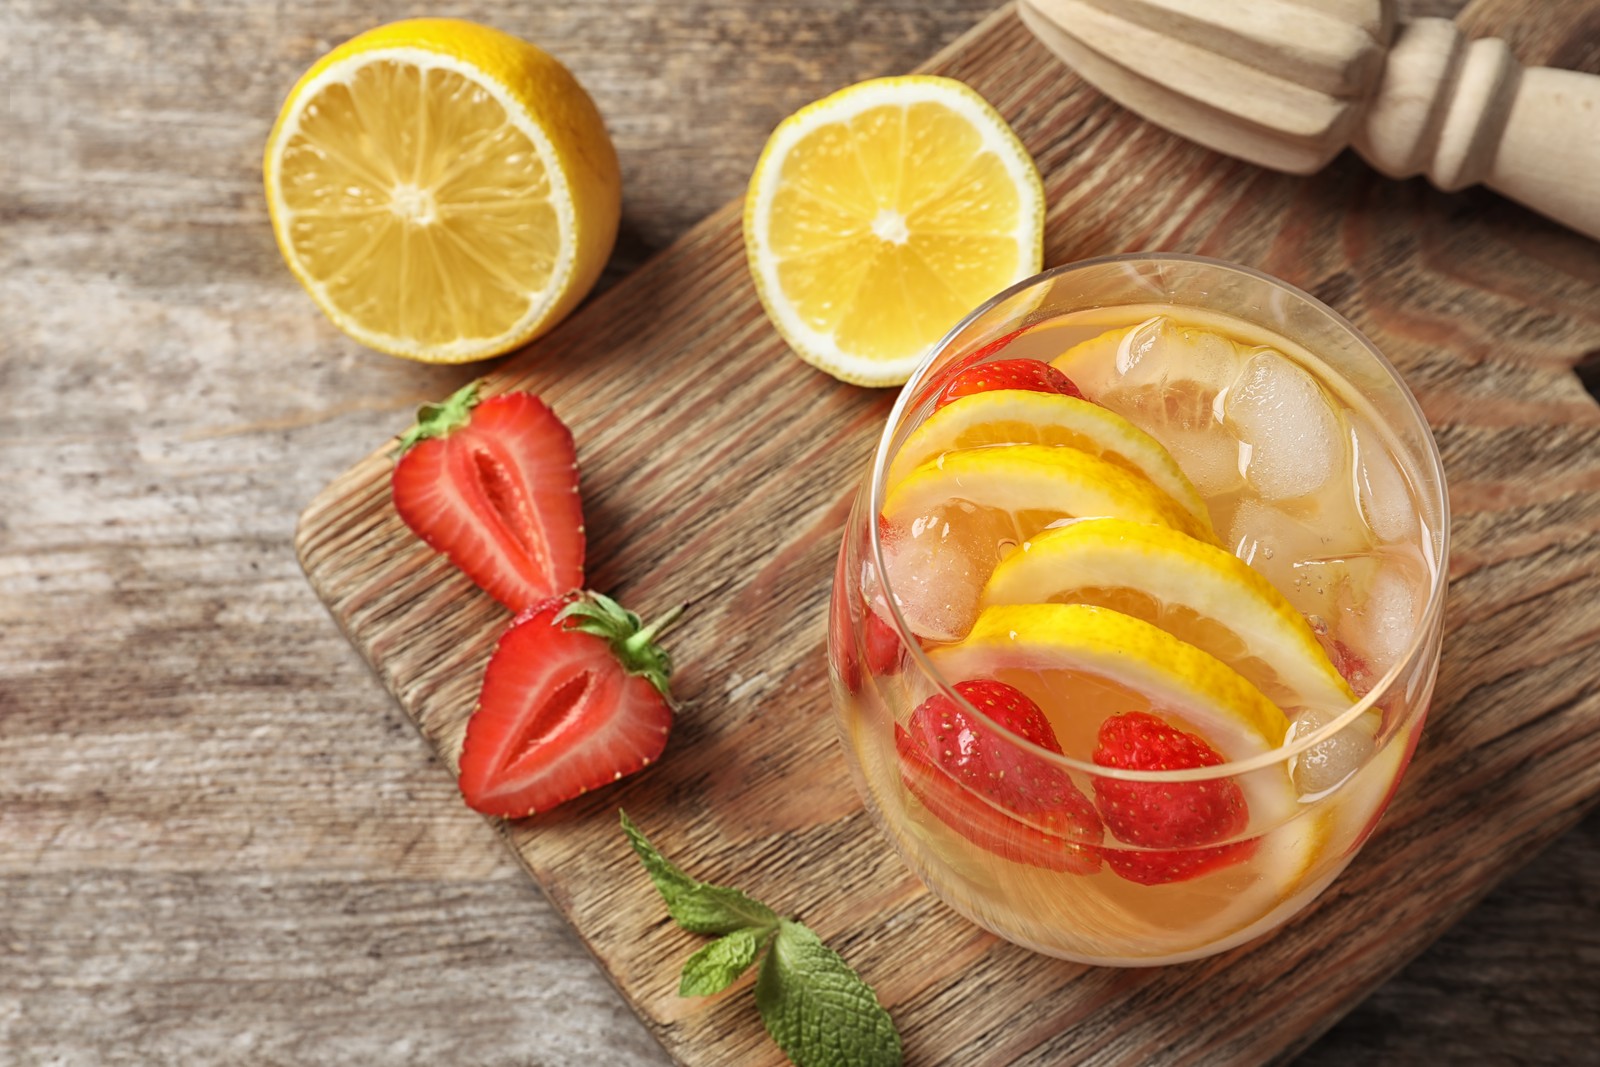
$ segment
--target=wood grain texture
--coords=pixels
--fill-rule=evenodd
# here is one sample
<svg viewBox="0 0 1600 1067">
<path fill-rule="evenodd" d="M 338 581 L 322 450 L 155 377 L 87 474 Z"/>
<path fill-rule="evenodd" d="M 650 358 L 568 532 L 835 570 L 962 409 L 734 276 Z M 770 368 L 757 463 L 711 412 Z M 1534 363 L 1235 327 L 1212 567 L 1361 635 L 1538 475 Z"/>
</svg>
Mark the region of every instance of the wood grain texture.
<svg viewBox="0 0 1600 1067">
<path fill-rule="evenodd" d="M 287 272 L 273 243 L 260 186 L 260 151 L 284 94 L 320 53 L 364 28 L 415 9 L 353 0 L 5 0 L 0 6 L 0 331 L 0 385 L 9 401 L 0 442 L 0 1065 L 291 1064 L 657 1065 L 667 1058 L 485 823 L 461 805 L 453 783 L 329 618 L 303 577 L 291 544 L 296 517 L 317 492 L 429 399 L 449 392 L 471 372 L 412 364 L 360 349 L 326 323 Z M 976 22 L 994 0 L 888 0 L 871 5 L 799 3 L 771 12 L 762 0 L 639 2 L 619 21 L 612 0 L 539 4 L 489 0 L 430 4 L 429 11 L 490 22 L 548 45 L 599 99 L 624 163 L 626 239 L 611 262 L 616 278 L 740 191 L 763 139 L 780 116 L 842 83 L 917 63 Z"/>
<path fill-rule="evenodd" d="M 358 349 L 322 321 L 276 256 L 259 191 L 259 149 L 284 92 L 322 50 L 404 9 L 354 1 L 7 0 L 0 12 L 0 368 L 8 412 L 0 433 L 0 999 L 0 1064 L 663 1064 L 666 1058 L 485 824 L 459 805 L 451 779 L 344 640 L 302 578 L 290 542 L 295 516 L 327 481 L 402 425 L 419 401 L 448 393 L 469 372 L 412 365 Z M 481 19 L 542 42 L 570 63 L 601 103 L 624 161 L 626 239 L 612 261 L 614 279 L 741 190 L 762 140 L 778 117 L 845 82 L 913 66 L 994 6 L 992 0 L 817 0 L 771 7 L 756 0 L 641 0 L 619 20 L 611 0 L 537 4 L 487 0 L 433 4 L 429 11 Z M 1593 815 L 1484 902 L 1306 1054 L 1317 1065 L 1365 1054 L 1396 1063 L 1580 1063 L 1600 1038 L 1595 1011 L 1600 815 Z M 1513 39 L 1522 59 L 1599 67 L 1590 0 L 1480 7 L 1481 30 Z M 1437 227 L 1494 201 L 1421 194 Z M 1421 0 L 1412 10 L 1449 15 L 1455 0 Z"/>
<path fill-rule="evenodd" d="M 1436 936 L 1480 895 L 1543 846 L 1600 793 L 1600 691 L 1589 668 L 1600 639 L 1600 412 L 1570 369 L 1580 355 L 1600 347 L 1600 248 L 1487 196 L 1442 198 L 1416 184 L 1390 186 L 1348 158 L 1307 181 L 1261 172 L 1182 143 L 1117 111 L 1066 73 L 1006 8 L 929 66 L 970 82 L 1006 115 L 1039 162 L 1049 195 L 1048 264 L 1141 247 L 1191 251 L 1247 262 L 1317 292 L 1354 319 L 1403 370 L 1435 426 L 1450 478 L 1455 519 L 1452 597 L 1435 715 L 1406 790 L 1377 839 L 1316 906 L 1268 942 L 1213 960 L 1148 972 L 1090 969 L 1027 954 L 960 921 L 921 890 L 872 829 L 849 788 L 827 710 L 822 635 L 831 564 L 848 501 L 892 398 L 835 383 L 792 360 L 761 314 L 745 270 L 736 203 L 724 209 L 538 345 L 496 370 L 490 388 L 537 390 L 571 423 L 580 445 L 593 563 L 590 580 L 646 614 L 685 599 L 697 609 L 673 636 L 685 709 L 660 767 L 547 815 L 501 826 L 507 840 L 673 1056 L 691 1065 L 779 1062 L 742 994 L 689 1002 L 675 996 L 675 965 L 697 942 L 670 925 L 614 826 L 618 804 L 701 877 L 736 884 L 801 915 L 861 968 L 898 1020 L 914 1063 L 1251 1062 L 1292 1054 Z M 389 452 L 381 450 L 333 483 L 305 513 L 296 543 L 314 587 L 447 763 L 453 762 L 486 658 L 506 616 L 404 530 L 388 503 Z"/>
</svg>

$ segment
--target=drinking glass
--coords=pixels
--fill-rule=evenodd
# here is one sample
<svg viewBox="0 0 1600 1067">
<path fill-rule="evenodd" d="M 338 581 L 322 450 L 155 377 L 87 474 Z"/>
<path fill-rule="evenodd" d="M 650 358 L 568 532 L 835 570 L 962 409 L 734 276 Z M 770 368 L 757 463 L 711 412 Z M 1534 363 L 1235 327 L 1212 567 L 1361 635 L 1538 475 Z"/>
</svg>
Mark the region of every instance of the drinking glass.
<svg viewBox="0 0 1600 1067">
<path fill-rule="evenodd" d="M 927 887 L 956 911 L 1006 939 L 1036 951 L 1087 963 L 1133 966 L 1171 963 L 1216 954 L 1272 930 L 1299 911 L 1336 877 L 1370 835 L 1396 790 L 1423 727 L 1439 663 L 1448 551 L 1448 504 L 1439 453 L 1421 410 L 1391 364 L 1348 321 L 1304 291 L 1244 267 L 1192 256 L 1143 253 L 1098 259 L 1047 271 L 992 298 L 952 329 L 913 375 L 892 411 L 846 527 L 834 579 L 829 644 L 835 716 L 855 782 L 882 832 Z M 1340 409 L 1384 431 L 1387 449 L 1408 483 L 1423 566 L 1416 571 L 1413 616 L 1401 638 L 1402 653 L 1349 709 L 1292 729 L 1280 746 L 1245 759 L 1179 770 L 1131 770 L 1099 765 L 1081 751 L 1059 754 L 1004 729 L 965 699 L 929 658 L 939 642 L 919 639 L 908 624 L 886 561 L 884 509 L 889 469 L 902 443 L 932 412 L 939 387 L 957 362 L 1030 356 L 1046 360 L 1099 329 L 1140 320 L 1154 308 L 1191 324 L 1224 315 L 1241 350 L 1268 345 L 1309 370 Z M 937 696 L 953 703 L 970 727 L 1044 775 L 1099 803 L 1129 787 L 1142 791 L 1237 786 L 1243 796 L 1290 797 L 1284 803 L 1252 804 L 1247 826 L 1206 849 L 1231 850 L 1232 862 L 1202 875 L 1148 884 L 1117 873 L 1150 865 L 1180 869 L 1205 850 L 1152 848 L 1000 805 L 933 761 L 906 752 L 905 731 L 915 709 Z M 1332 788 L 1284 793 L 1300 762 L 1345 741 L 1359 742 L 1360 764 Z M 1086 698 L 1070 712 L 1097 720 L 1122 709 Z M 1001 350 L 977 354 L 1010 335 Z"/>
</svg>

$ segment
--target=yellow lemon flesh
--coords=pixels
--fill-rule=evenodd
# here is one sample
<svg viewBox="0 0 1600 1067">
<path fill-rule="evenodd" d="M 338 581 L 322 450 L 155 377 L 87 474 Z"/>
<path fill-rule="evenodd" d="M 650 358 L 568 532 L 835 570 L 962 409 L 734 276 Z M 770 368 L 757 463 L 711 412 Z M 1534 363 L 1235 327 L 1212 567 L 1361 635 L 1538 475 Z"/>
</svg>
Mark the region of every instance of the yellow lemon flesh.
<svg viewBox="0 0 1600 1067">
<path fill-rule="evenodd" d="M 982 611 L 964 641 L 929 652 L 931 663 L 946 679 L 994 678 L 1011 683 L 1036 700 L 1048 715 L 1066 752 L 1091 753 L 1102 715 L 1081 713 L 1086 709 L 1140 710 L 1175 718 L 1207 739 L 1228 761 L 1249 758 L 1281 745 L 1290 725 L 1283 712 L 1240 675 L 1214 657 L 1143 621 L 1101 607 L 1061 604 L 994 605 Z M 1085 701 L 1078 689 L 1087 686 L 1104 692 L 1101 699 Z"/>
<path fill-rule="evenodd" d="M 263 178 L 275 235 L 288 266 L 335 325 L 365 346 L 421 361 L 452 363 L 487 358 L 519 346 L 557 323 L 590 289 L 611 252 L 620 211 L 620 174 L 615 153 L 595 105 L 564 66 L 531 44 L 484 26 L 453 19 L 415 19 L 380 27 L 346 42 L 316 63 L 293 88 L 266 143 Z"/>
<path fill-rule="evenodd" d="M 1097 457 L 1153 483 L 1187 511 L 1209 536 L 1212 532 L 1209 514 L 1201 497 L 1161 444 L 1125 418 L 1097 404 L 1060 394 L 1000 389 L 957 398 L 932 414 L 910 436 L 894 458 L 889 477 L 892 486 L 918 466 L 950 451 L 996 445 L 1031 444 L 1072 447 Z"/>
<path fill-rule="evenodd" d="M 1002 118 L 981 96 L 960 82 L 929 75 L 871 80 L 846 88 L 795 113 L 777 127 L 757 163 L 745 201 L 744 232 L 749 264 L 758 294 L 776 328 L 801 359 L 845 381 L 876 386 L 903 384 L 933 344 L 979 303 L 1041 269 L 1044 192 L 1032 159 Z"/>
<path fill-rule="evenodd" d="M 1053 523 L 1070 518 L 1115 517 L 1169 526 L 1195 537 L 1209 538 L 1209 527 L 1146 479 L 1078 448 L 1042 445 L 1011 445 L 949 452 L 914 469 L 888 491 L 883 512 L 890 522 L 905 525 L 952 507 L 969 512 L 973 508 L 1000 513 L 1018 539 L 1030 538 Z"/>
<path fill-rule="evenodd" d="M 1096 605 L 1151 623 L 1231 667 L 1280 707 L 1306 707 L 1341 712 L 1357 699 L 1325 654 L 1306 621 L 1268 581 L 1230 553 L 1168 529 L 1114 519 L 1094 519 L 1040 533 L 998 564 L 982 593 L 980 604 L 1070 603 Z"/>
<path fill-rule="evenodd" d="M 1118 376 L 1117 357 L 1123 339 L 1145 324 L 1140 323 L 1134 325 L 1114 327 L 1073 345 L 1050 361 L 1052 366 L 1066 374 L 1087 396 L 1096 400 L 1115 384 Z"/>
</svg>

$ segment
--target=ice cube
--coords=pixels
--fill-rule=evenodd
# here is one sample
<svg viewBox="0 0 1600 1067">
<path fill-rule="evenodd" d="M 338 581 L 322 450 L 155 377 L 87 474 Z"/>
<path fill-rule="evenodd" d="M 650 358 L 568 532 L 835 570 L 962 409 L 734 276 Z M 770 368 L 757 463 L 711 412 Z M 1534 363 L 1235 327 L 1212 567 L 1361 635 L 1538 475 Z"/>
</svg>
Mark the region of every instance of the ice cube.
<svg viewBox="0 0 1600 1067">
<path fill-rule="evenodd" d="M 1163 367 L 1164 346 L 1161 341 L 1170 332 L 1171 322 L 1164 316 L 1157 316 L 1140 324 L 1123 336 L 1115 355 L 1115 368 L 1120 386 L 1127 388 L 1134 388 L 1163 381 L 1167 367 Z"/>
<path fill-rule="evenodd" d="M 1239 370 L 1237 347 L 1231 340 L 1210 331 L 1183 326 L 1166 316 L 1157 316 L 1139 325 L 1124 338 L 1117 351 L 1117 367 L 1123 386 L 1133 388 L 1179 380 L 1189 380 L 1208 387 L 1213 395 L 1229 385 Z"/>
<path fill-rule="evenodd" d="M 1227 546 L 1241 559 L 1268 579 L 1300 610 L 1310 613 L 1310 609 L 1296 602 L 1296 566 L 1305 562 L 1325 560 L 1338 556 L 1341 550 L 1328 532 L 1259 500 L 1247 499 L 1239 503 L 1228 526 Z"/>
<path fill-rule="evenodd" d="M 1362 599 L 1353 606 L 1349 642 L 1362 657 L 1375 677 L 1382 677 L 1402 658 L 1415 634 L 1423 598 L 1422 576 L 1417 569 L 1394 557 L 1382 557 L 1384 565 L 1379 567 L 1373 575 Z"/>
<path fill-rule="evenodd" d="M 1237 346 L 1225 337 L 1205 330 L 1181 326 L 1166 317 L 1156 317 L 1134 329 L 1120 349 L 1117 362 L 1123 374 L 1118 386 L 1100 399 L 1105 406 L 1137 424 L 1165 447 L 1203 496 L 1218 496 L 1237 488 L 1242 482 L 1238 441 L 1221 423 L 1217 399 L 1230 388 L 1241 369 Z"/>
<path fill-rule="evenodd" d="M 1386 548 L 1338 557 L 1296 562 L 1289 585 L 1279 587 L 1293 606 L 1307 616 L 1331 661 L 1358 694 L 1364 695 L 1403 655 L 1413 637 L 1427 586 L 1427 570 L 1419 554 Z"/>
<path fill-rule="evenodd" d="M 1345 557 L 1300 561 L 1294 564 L 1290 587 L 1280 589 L 1293 606 L 1303 614 L 1320 622 L 1327 630 L 1329 644 L 1342 638 L 1347 628 L 1345 618 L 1355 611 L 1382 565 L 1380 558 L 1369 553 Z"/>
<path fill-rule="evenodd" d="M 1239 443 L 1222 425 L 1214 423 L 1204 429 L 1186 430 L 1171 426 L 1165 427 L 1161 434 L 1153 434 L 1168 450 L 1183 472 L 1205 498 L 1221 496 L 1243 485 Z"/>
<path fill-rule="evenodd" d="M 1236 344 L 1213 332 L 1181 326 L 1166 317 L 1156 317 L 1135 328 L 1123 341 L 1117 354 L 1118 384 L 1099 399 L 1106 406 L 1136 423 L 1161 441 L 1163 431 L 1171 429 L 1191 431 L 1210 428 L 1217 421 L 1216 400 L 1233 382 L 1241 368 Z"/>
<path fill-rule="evenodd" d="M 1415 507 L 1405 479 L 1393 456 L 1384 445 L 1376 431 L 1360 422 L 1352 424 L 1352 439 L 1355 455 L 1356 488 L 1361 515 L 1378 540 L 1392 544 L 1418 535 L 1418 523 Z"/>
<path fill-rule="evenodd" d="M 1291 775 L 1301 796 L 1317 795 L 1336 787 L 1358 770 L 1370 759 L 1375 749 L 1376 714 L 1366 714 L 1328 738 L 1299 753 L 1294 761 Z M 1305 737 L 1333 720 L 1339 713 L 1331 710 L 1305 709 L 1296 714 L 1289 735 L 1290 739 Z"/>
<path fill-rule="evenodd" d="M 1224 415 L 1246 449 L 1245 479 L 1266 500 L 1281 500 L 1310 495 L 1349 469 L 1348 449 L 1338 416 L 1325 393 L 1311 375 L 1276 351 L 1259 348 L 1249 359 L 1225 398 Z"/>
<path fill-rule="evenodd" d="M 910 629 L 919 636 L 942 641 L 958 640 L 966 634 L 976 617 L 979 594 L 1002 554 L 1016 546 L 1009 522 L 1002 523 L 997 514 L 958 500 L 893 529 L 883 544 L 888 584 Z"/>
</svg>

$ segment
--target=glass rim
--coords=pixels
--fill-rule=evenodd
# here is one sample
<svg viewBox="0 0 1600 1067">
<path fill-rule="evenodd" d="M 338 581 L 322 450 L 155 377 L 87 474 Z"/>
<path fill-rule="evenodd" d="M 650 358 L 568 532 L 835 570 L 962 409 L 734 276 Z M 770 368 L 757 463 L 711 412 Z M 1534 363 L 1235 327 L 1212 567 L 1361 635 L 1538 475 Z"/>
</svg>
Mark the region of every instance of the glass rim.
<svg viewBox="0 0 1600 1067">
<path fill-rule="evenodd" d="M 1166 262 L 1194 265 L 1256 279 L 1310 306 L 1351 336 L 1383 369 L 1403 397 L 1426 442 L 1425 461 L 1431 466 L 1433 502 L 1439 514 L 1438 555 L 1426 604 L 1405 651 L 1364 697 L 1316 730 L 1251 757 L 1204 767 L 1155 771 L 1107 767 L 1046 749 L 1000 725 L 965 699 L 933 665 L 902 614 L 891 588 L 878 522 L 868 522 L 871 561 L 886 594 L 885 599 L 899 638 L 920 672 L 934 682 L 939 693 L 1010 742 L 1066 770 L 1101 778 L 1159 782 L 1205 781 L 1244 774 L 1286 762 L 1351 726 L 1382 700 L 1423 651 L 1442 614 L 1448 582 L 1450 510 L 1441 454 L 1419 403 L 1394 366 L 1352 322 L 1313 295 L 1285 281 L 1243 265 L 1188 253 L 1134 252 L 1095 257 L 1054 267 L 1019 281 L 984 302 L 960 320 L 928 350 L 897 397 L 875 451 L 868 493 L 874 517 L 882 513 L 894 436 L 911 402 L 919 393 L 934 363 L 967 327 L 1000 304 L 1066 274 L 1119 263 Z"/>
</svg>

